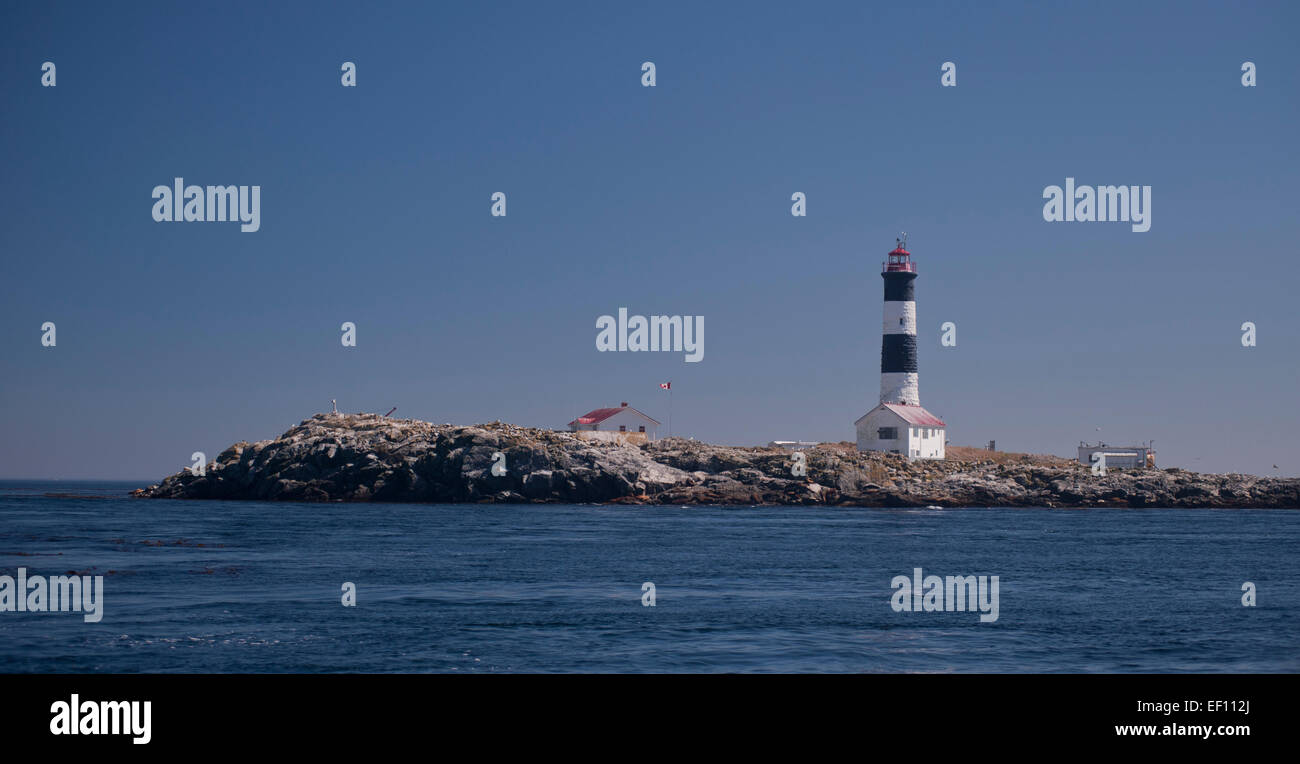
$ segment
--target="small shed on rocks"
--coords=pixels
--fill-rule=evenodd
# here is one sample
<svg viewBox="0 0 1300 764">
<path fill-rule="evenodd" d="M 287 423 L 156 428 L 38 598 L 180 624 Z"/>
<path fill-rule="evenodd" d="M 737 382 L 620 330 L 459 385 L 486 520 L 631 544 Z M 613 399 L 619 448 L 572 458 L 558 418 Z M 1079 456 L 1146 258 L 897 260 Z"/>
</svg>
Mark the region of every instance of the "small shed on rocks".
<svg viewBox="0 0 1300 764">
<path fill-rule="evenodd" d="M 582 437 L 594 440 L 629 442 L 648 442 L 654 440 L 660 422 L 632 407 L 626 402 L 622 402 L 619 407 L 597 408 L 568 423 L 569 430 Z"/>
</svg>

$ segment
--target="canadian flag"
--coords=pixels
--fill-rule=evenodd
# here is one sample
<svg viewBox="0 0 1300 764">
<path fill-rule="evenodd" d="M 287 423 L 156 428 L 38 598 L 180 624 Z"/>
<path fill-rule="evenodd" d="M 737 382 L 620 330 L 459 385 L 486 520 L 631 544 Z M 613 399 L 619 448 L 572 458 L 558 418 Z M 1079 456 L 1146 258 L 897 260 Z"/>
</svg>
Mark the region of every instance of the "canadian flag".
<svg viewBox="0 0 1300 764">
<path fill-rule="evenodd" d="M 660 383 L 660 388 L 666 390 L 670 390 L 671 388 L 671 382 L 666 382 L 664 383 Z"/>
</svg>

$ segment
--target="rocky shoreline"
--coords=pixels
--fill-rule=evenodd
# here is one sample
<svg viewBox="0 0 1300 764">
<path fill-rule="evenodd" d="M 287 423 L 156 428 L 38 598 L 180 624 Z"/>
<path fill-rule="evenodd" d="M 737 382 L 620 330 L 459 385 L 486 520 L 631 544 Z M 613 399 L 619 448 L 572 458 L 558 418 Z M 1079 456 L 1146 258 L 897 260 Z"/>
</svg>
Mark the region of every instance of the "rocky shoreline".
<svg viewBox="0 0 1300 764">
<path fill-rule="evenodd" d="M 795 476 L 796 458 L 782 449 L 717 446 L 675 437 L 643 445 L 616 445 L 582 440 L 570 433 L 519 427 L 501 423 L 472 426 L 437 425 L 370 414 L 316 414 L 273 440 L 235 443 L 210 462 L 203 476 L 186 469 L 134 494 L 146 498 L 290 501 L 669 504 L 674 505 L 822 505 L 880 507 L 1039 507 L 1300 508 L 1300 480 L 1192 473 L 1181 469 L 1115 470 L 1097 477 L 1085 466 L 1060 458 L 953 449 L 947 461 L 911 461 L 896 455 L 857 452 L 851 443 L 827 444 L 804 451 L 807 475 Z"/>
</svg>

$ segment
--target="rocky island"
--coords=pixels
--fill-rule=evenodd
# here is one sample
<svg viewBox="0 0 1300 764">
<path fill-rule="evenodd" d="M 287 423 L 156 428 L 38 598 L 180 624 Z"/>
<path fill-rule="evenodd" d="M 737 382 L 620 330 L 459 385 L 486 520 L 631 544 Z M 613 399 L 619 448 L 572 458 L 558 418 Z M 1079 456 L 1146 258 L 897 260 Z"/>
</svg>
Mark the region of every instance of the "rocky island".
<svg viewBox="0 0 1300 764">
<path fill-rule="evenodd" d="M 784 449 L 710 445 L 679 437 L 639 445 L 593 442 L 565 432 L 519 427 L 497 422 L 475 426 L 438 425 L 371 414 L 317 414 L 272 440 L 235 443 L 216 457 L 199 476 L 186 469 L 134 494 L 146 498 L 292 501 L 666 504 L 679 505 L 824 505 L 878 507 L 969 506 L 1239 508 L 1300 508 L 1300 480 L 1195 473 L 1179 469 L 1113 470 L 1094 476 L 1088 467 L 1063 458 L 952 447 L 945 461 L 911 461 L 899 455 L 858 451 L 851 443 L 825 444 L 803 451 L 807 475 L 795 475 L 797 460 Z"/>
</svg>

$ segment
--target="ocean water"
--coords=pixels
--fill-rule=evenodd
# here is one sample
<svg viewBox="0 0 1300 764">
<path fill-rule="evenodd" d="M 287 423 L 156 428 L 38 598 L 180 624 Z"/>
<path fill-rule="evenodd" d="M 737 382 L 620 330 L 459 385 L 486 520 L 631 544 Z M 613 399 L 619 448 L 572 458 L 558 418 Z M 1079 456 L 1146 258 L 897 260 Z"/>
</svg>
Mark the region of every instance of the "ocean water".
<svg viewBox="0 0 1300 764">
<path fill-rule="evenodd" d="M 0 612 L 0 672 L 1300 672 L 1299 512 L 1280 510 L 1172 510 L 924 509 L 316 504 L 134 500 L 125 495 L 136 483 L 0 482 L 0 574 L 59 575 L 72 571 L 104 576 L 103 620 L 87 624 L 79 613 Z M 891 579 L 919 567 L 927 574 L 999 576 L 998 620 L 982 624 L 978 612 L 894 612 Z M 341 606 L 343 582 L 356 585 L 356 607 Z M 1257 607 L 1242 606 L 1242 584 L 1257 586 Z M 642 583 L 655 583 L 655 607 L 642 605 Z"/>
</svg>

